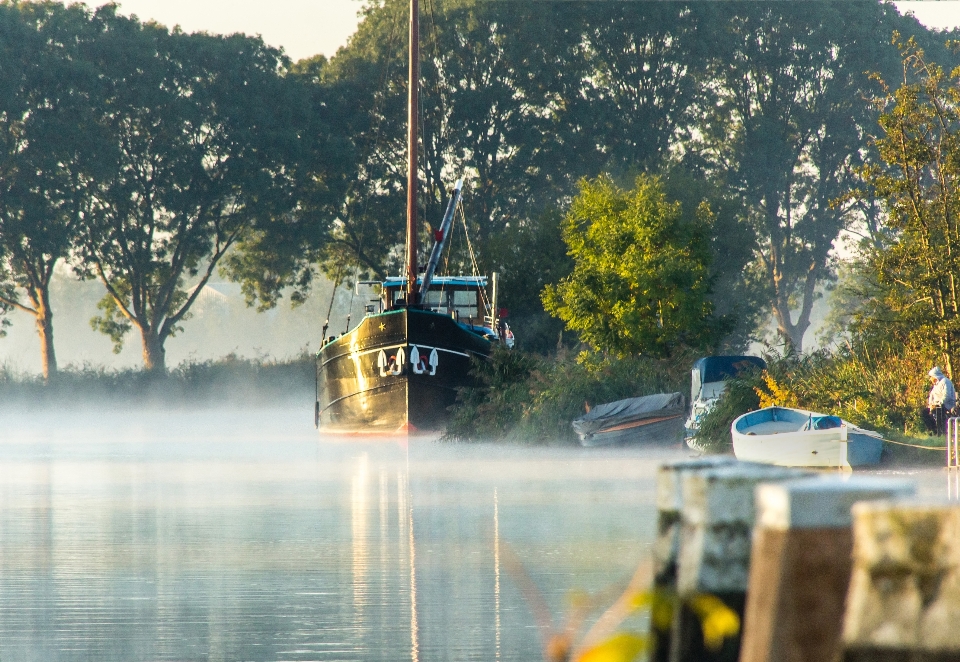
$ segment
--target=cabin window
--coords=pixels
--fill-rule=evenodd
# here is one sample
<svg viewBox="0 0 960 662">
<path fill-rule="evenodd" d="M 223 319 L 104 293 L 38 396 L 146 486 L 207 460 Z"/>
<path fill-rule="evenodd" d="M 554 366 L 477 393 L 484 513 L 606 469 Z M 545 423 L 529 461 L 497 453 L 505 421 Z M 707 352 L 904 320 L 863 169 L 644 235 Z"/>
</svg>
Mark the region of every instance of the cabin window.
<svg viewBox="0 0 960 662">
<path fill-rule="evenodd" d="M 431 289 L 426 294 L 424 302 L 425 306 L 431 310 L 445 314 L 449 314 L 453 304 L 451 297 L 453 293 L 449 290 L 439 290 Z"/>
<path fill-rule="evenodd" d="M 460 318 L 478 318 L 477 292 L 474 290 L 458 290 L 453 292 L 453 298 L 454 308 Z"/>
</svg>

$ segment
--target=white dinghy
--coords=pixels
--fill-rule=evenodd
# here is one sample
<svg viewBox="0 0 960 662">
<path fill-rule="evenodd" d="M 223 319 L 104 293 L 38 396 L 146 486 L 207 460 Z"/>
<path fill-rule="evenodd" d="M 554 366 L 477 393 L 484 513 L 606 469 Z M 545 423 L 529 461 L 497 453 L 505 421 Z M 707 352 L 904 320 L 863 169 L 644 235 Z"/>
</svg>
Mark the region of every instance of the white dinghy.
<svg viewBox="0 0 960 662">
<path fill-rule="evenodd" d="M 851 467 L 879 464 L 883 441 L 878 433 L 856 427 L 838 417 L 803 410 L 780 407 L 769 407 L 742 415 L 734 421 L 731 427 L 734 452 L 738 460 L 787 466 L 810 467 Z"/>
</svg>

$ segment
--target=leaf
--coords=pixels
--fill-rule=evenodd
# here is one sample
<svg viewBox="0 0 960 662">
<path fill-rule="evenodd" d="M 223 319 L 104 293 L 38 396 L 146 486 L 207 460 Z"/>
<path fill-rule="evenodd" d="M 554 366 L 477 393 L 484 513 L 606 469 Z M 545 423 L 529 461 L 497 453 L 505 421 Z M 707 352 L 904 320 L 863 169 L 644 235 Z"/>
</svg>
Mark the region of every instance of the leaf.
<svg viewBox="0 0 960 662">
<path fill-rule="evenodd" d="M 713 651 L 719 650 L 725 639 L 736 635 L 740 630 L 740 617 L 716 596 L 704 594 L 695 596 L 689 600 L 688 605 L 700 619 L 705 644 L 707 648 Z"/>
<path fill-rule="evenodd" d="M 647 638 L 638 635 L 627 633 L 621 633 L 588 650 L 578 658 L 578 662 L 632 662 L 647 648 Z"/>
</svg>

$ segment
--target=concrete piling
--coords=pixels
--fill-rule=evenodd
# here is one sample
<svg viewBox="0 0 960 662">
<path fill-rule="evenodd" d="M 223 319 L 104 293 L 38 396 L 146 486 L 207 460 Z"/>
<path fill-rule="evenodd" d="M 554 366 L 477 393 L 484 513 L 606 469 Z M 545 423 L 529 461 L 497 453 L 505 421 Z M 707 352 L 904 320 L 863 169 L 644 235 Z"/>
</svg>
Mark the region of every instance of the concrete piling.
<svg viewBox="0 0 960 662">
<path fill-rule="evenodd" d="M 749 580 L 740 662 L 828 662 L 838 659 L 841 649 L 841 636 L 845 601 L 849 584 L 853 542 L 851 528 L 851 507 L 859 501 L 905 497 L 913 494 L 916 488 L 912 482 L 855 476 L 848 479 L 817 477 L 760 485 L 756 489 L 756 523 L 753 534 Z"/>
<path fill-rule="evenodd" d="M 681 523 L 682 500 L 681 477 L 687 474 L 737 464 L 737 460 L 731 456 L 710 456 L 662 465 L 658 470 L 656 494 L 657 518 L 657 536 L 653 549 L 654 567 L 653 590 L 660 596 L 668 598 L 676 595 L 677 561 L 679 550 Z M 650 658 L 651 662 L 668 662 L 670 647 L 670 630 L 655 619 L 651 631 L 652 638 Z"/>
<path fill-rule="evenodd" d="M 739 656 L 741 634 L 725 639 L 719 648 L 711 649 L 705 641 L 701 618 L 692 607 L 692 601 L 699 596 L 710 595 L 738 614 L 742 623 L 746 601 L 751 548 L 751 533 L 755 519 L 754 492 L 759 483 L 784 481 L 812 475 L 797 469 L 747 463 L 736 464 L 683 473 L 680 477 L 682 505 L 680 538 L 678 547 L 676 581 L 678 599 L 672 623 L 669 662 L 735 662 Z"/>
<path fill-rule="evenodd" d="M 926 502 L 907 500 L 860 503 L 853 507 L 853 566 L 842 635 L 843 662 L 940 662 L 960 660 L 960 506 L 946 502 Z"/>
</svg>

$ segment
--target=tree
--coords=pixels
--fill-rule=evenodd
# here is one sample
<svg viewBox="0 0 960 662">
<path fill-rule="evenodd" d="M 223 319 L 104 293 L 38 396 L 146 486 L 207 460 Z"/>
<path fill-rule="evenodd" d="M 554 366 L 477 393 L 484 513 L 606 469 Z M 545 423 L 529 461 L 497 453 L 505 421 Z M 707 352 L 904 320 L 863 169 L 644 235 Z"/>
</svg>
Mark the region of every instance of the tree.
<svg viewBox="0 0 960 662">
<path fill-rule="evenodd" d="M 636 172 L 636 165 L 665 159 L 690 118 L 688 110 L 702 88 L 692 74 L 697 18 L 682 6 L 620 3 L 494 3 L 464 0 L 427 5 L 422 14 L 422 96 L 421 215 L 429 224 L 439 222 L 446 204 L 447 189 L 460 174 L 466 177 L 464 212 L 473 237 L 478 238 L 480 267 L 487 270 L 524 272 L 505 257 L 499 236 L 507 234 L 521 238 L 541 234 L 536 225 L 567 204 L 579 179 L 603 171 Z M 320 203 L 308 205 L 296 221 L 302 244 L 294 250 L 289 237 L 264 238 L 244 259 L 231 260 L 231 272 L 262 305 L 273 305 L 281 288 L 306 282 L 317 263 L 332 277 L 348 266 L 378 277 L 398 272 L 402 258 L 405 169 L 406 38 L 407 4 L 401 0 L 370 3 L 351 42 L 328 62 L 297 63 L 305 69 L 313 67 L 333 124 L 345 138 L 337 176 L 321 176 Z M 451 264 L 470 264 L 466 251 L 451 254 Z M 277 253 L 273 241 L 289 259 L 270 261 Z"/>
<path fill-rule="evenodd" d="M 858 220 L 858 209 L 849 203 L 832 204 L 856 184 L 855 170 L 867 160 L 867 134 L 875 123 L 876 113 L 860 100 L 872 89 L 866 72 L 897 70 L 896 55 L 887 38 L 899 19 L 894 7 L 873 2 L 862 3 L 764 4 L 736 6 L 716 24 L 714 56 L 706 79 L 719 95 L 713 116 L 705 126 L 704 155 L 715 164 L 715 172 L 739 193 L 760 240 L 756 257 L 766 282 L 768 302 L 783 340 L 796 351 L 801 351 L 819 284 L 832 277 L 831 251 L 840 232 Z"/>
<path fill-rule="evenodd" d="M 86 58 L 100 27 L 87 10 L 78 5 L 67 7 L 52 2 L 32 3 L 1 2 L 0 11 L 0 143 L 0 308 L 20 310 L 34 317 L 40 344 L 43 376 L 48 380 L 57 374 L 50 282 L 55 269 L 73 250 L 88 213 L 102 140 L 92 112 L 97 93 L 96 77 Z"/>
<path fill-rule="evenodd" d="M 111 173 L 96 185 L 95 200 L 76 267 L 84 277 L 97 277 L 108 291 L 92 324 L 112 338 L 117 349 L 132 327 L 140 332 L 146 370 L 165 370 L 164 342 L 175 334 L 222 258 L 246 232 L 282 223 L 293 207 L 293 183 L 289 167 L 299 159 L 302 98 L 300 85 L 280 75 L 286 62 L 281 52 L 265 46 L 259 38 L 185 33 L 115 15 L 116 7 L 109 4 L 96 13 L 109 26 L 98 43 L 96 64 L 107 85 L 100 121 L 110 137 Z"/>
<path fill-rule="evenodd" d="M 960 82 L 960 69 L 948 76 L 940 66 L 930 61 L 914 39 L 898 42 L 903 59 L 902 75 L 895 90 L 884 84 L 884 93 L 874 100 L 880 112 L 880 134 L 874 142 L 882 162 L 862 169 L 865 186 L 858 192 L 861 199 L 880 199 L 885 217 L 884 235 L 864 247 L 865 261 L 858 273 L 864 297 L 852 323 L 856 334 L 869 342 L 884 339 L 926 350 L 951 372 L 960 348 L 960 300 L 957 275 L 960 270 Z"/>
<path fill-rule="evenodd" d="M 607 177 L 583 181 L 563 224 L 563 236 L 575 265 L 572 273 L 558 284 L 544 289 L 543 300 L 546 310 L 561 319 L 595 349 L 620 355 L 668 356 L 680 345 L 704 350 L 714 345 L 729 328 L 729 321 L 713 317 L 709 296 L 710 237 L 712 216 L 708 206 L 702 205 L 695 210 L 684 210 L 679 203 L 668 200 L 658 177 L 639 176 L 634 191 L 623 191 Z"/>
</svg>

